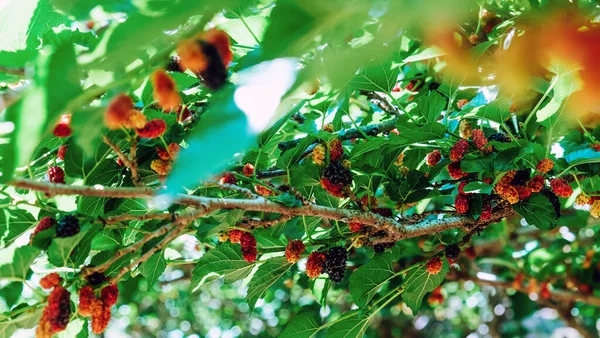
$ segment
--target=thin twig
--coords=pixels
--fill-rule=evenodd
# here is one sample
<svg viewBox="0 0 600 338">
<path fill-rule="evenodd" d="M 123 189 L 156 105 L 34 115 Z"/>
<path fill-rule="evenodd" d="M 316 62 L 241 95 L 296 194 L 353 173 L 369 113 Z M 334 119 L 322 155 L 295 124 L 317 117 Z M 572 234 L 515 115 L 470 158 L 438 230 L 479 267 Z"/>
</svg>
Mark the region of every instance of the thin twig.
<svg viewBox="0 0 600 338">
<path fill-rule="evenodd" d="M 102 139 L 104 143 L 108 145 L 117 155 L 118 157 L 123 163 L 126 167 L 130 169 L 131 173 L 132 181 L 134 185 L 139 186 L 140 180 L 139 182 L 139 177 L 137 173 L 137 165 L 134 165 L 132 161 L 123 153 L 119 147 L 115 144 L 114 144 L 105 134 Z M 135 140 L 132 144 L 132 148 L 135 149 Z"/>
</svg>

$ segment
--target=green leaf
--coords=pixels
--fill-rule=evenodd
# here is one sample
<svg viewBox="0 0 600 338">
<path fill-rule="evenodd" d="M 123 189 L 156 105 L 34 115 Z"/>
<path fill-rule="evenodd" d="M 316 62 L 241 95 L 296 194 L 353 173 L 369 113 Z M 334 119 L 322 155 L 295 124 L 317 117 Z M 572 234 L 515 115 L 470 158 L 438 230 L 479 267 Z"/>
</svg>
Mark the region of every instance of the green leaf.
<svg viewBox="0 0 600 338">
<path fill-rule="evenodd" d="M 11 320 L 6 320 L 0 321 L 0 338 L 9 338 L 14 337 L 14 333 L 19 329 L 29 329 L 35 327 L 39 322 L 43 312 L 43 307 L 38 307 L 31 311 L 27 311 L 15 317 L 11 318 Z"/>
<path fill-rule="evenodd" d="M 110 186 L 118 182 L 122 168 L 113 159 L 108 159 L 97 163 L 93 168 L 86 176 L 84 180 L 84 184 L 90 186 L 98 184 L 105 186 Z M 98 197 L 80 196 L 78 200 L 78 211 L 83 214 L 91 216 L 100 216 L 104 214 L 104 207 L 108 198 L 104 197 Z"/>
<path fill-rule="evenodd" d="M 376 91 L 389 93 L 394 87 L 397 81 L 399 71 L 398 67 L 393 67 L 391 62 L 387 63 L 380 63 L 376 65 L 369 66 L 364 69 L 352 80 L 351 85 L 353 87 L 360 90 Z"/>
<path fill-rule="evenodd" d="M 553 205 L 548 199 L 548 198 L 541 194 L 533 194 L 529 199 L 520 202 L 514 205 L 513 209 L 522 216 L 523 216 L 528 223 L 544 230 L 549 230 L 555 227 L 557 216 L 555 213 Z"/>
<path fill-rule="evenodd" d="M 82 228 L 80 232 L 73 236 L 60 238 L 54 238 L 47 252 L 48 256 L 48 261 L 52 264 L 58 267 L 75 266 L 83 262 L 81 258 L 85 259 L 91 247 L 91 241 L 97 233 L 99 228 L 98 226 L 88 225 Z"/>
<path fill-rule="evenodd" d="M 101 251 L 114 249 L 122 245 L 123 233 L 123 229 L 106 229 L 99 232 L 94 238 L 91 245 L 93 250 Z"/>
<path fill-rule="evenodd" d="M 426 123 L 419 127 L 412 125 L 401 125 L 396 129 L 400 132 L 399 138 L 406 140 L 406 144 L 412 144 L 432 140 L 436 140 L 442 138 L 445 133 L 446 129 L 443 124 L 437 123 Z"/>
<path fill-rule="evenodd" d="M 368 326 L 371 317 L 353 312 L 351 317 L 341 320 L 328 328 L 325 338 L 352 338 L 363 337 L 364 333 Z"/>
<path fill-rule="evenodd" d="M 38 249 L 31 246 L 22 246 L 15 250 L 12 258 L 11 263 L 0 265 L 0 279 L 19 280 L 25 280 L 32 264 L 36 258 L 40 255 L 41 251 Z"/>
<path fill-rule="evenodd" d="M 27 211 L 20 209 L 4 209 L 0 211 L 0 247 L 7 247 L 16 239 L 33 226 L 35 222 L 35 218 Z"/>
<path fill-rule="evenodd" d="M 284 257 L 279 257 L 277 258 L 271 259 L 261 265 L 248 285 L 248 292 L 245 299 L 252 310 L 255 306 L 257 301 L 264 296 L 268 289 L 284 274 L 294 265 L 289 263 L 288 263 Z"/>
<path fill-rule="evenodd" d="M 449 269 L 448 260 L 442 259 L 443 264 L 442 269 L 438 274 L 430 274 L 427 270 L 426 265 L 420 266 L 411 272 L 403 283 L 403 292 L 402 297 L 406 304 L 412 311 L 415 316 L 418 312 L 425 294 L 434 290 L 442 283 Z"/>
<path fill-rule="evenodd" d="M 387 251 L 379 255 L 374 256 L 373 258 L 353 272 L 349 279 L 349 289 L 352 295 L 353 299 L 357 306 L 362 307 L 367 305 L 382 286 L 388 282 L 395 274 L 393 263 L 398 259 L 399 253 L 399 249 L 397 245 L 391 250 Z"/>
<path fill-rule="evenodd" d="M 196 291 L 200 286 L 213 281 L 219 278 L 223 277 L 227 283 L 242 279 L 249 275 L 255 265 L 247 263 L 243 258 L 239 245 L 234 245 L 226 243 L 220 245 L 215 249 L 209 251 L 201 257 L 193 271 L 190 285 L 188 289 L 192 292 Z"/>
<path fill-rule="evenodd" d="M 477 108 L 473 111 L 476 111 L 476 115 L 482 118 L 498 123 L 502 123 L 511 116 L 510 109 L 511 103 L 509 99 L 503 98 L 497 98 L 497 99 L 486 105 Z"/>
<path fill-rule="evenodd" d="M 284 330 L 280 333 L 279 338 L 311 338 L 320 330 L 320 326 L 317 321 L 313 313 L 306 312 L 298 315 L 294 316 Z"/>
<path fill-rule="evenodd" d="M 403 63 L 408 63 L 426 60 L 434 58 L 445 55 L 446 53 L 441 49 L 437 47 L 433 46 L 430 47 L 420 52 L 415 54 L 408 57 L 403 60 Z"/>
<path fill-rule="evenodd" d="M 322 306 L 326 306 L 327 296 L 329 291 L 332 284 L 331 280 L 327 278 L 317 278 L 313 281 L 311 289 L 313 294 L 317 300 Z"/>
<path fill-rule="evenodd" d="M 100 5 L 107 12 L 125 11 L 133 7 L 131 4 L 131 0 L 106 0 L 100 1 L 78 0 L 50 0 L 57 9 L 79 19 L 89 18 L 91 10 Z"/>
<path fill-rule="evenodd" d="M 14 306 L 21 296 L 23 289 L 24 284 L 21 282 L 12 282 L 0 288 L 0 295 L 5 301 L 8 307 L 11 308 Z"/>
<path fill-rule="evenodd" d="M 473 193 L 484 194 L 491 194 L 492 188 L 492 186 L 488 184 L 481 182 L 469 182 L 464 188 L 465 193 L 469 192 Z"/>
<path fill-rule="evenodd" d="M 442 112 L 446 107 L 446 100 L 436 91 L 428 93 L 430 94 L 419 99 L 417 103 L 417 107 L 414 109 L 414 113 L 416 113 L 416 116 L 421 116 L 428 122 L 436 122 L 440 116 Z M 413 110 L 409 112 L 413 115 Z"/>
<path fill-rule="evenodd" d="M 140 272 L 146 279 L 149 285 L 152 286 L 158 279 L 162 275 L 166 268 L 166 261 L 164 258 L 164 252 L 161 250 L 152 255 L 148 260 L 142 263 L 140 267 Z"/>
</svg>

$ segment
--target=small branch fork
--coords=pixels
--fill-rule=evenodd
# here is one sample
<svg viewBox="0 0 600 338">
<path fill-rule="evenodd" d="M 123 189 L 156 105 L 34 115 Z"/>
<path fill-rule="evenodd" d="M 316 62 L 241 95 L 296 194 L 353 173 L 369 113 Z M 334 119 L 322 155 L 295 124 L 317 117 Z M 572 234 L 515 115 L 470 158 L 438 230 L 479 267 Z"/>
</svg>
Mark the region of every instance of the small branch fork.
<svg viewBox="0 0 600 338">
<path fill-rule="evenodd" d="M 137 140 L 135 137 L 132 141 L 130 147 L 130 157 L 124 154 L 119 147 L 115 144 L 105 135 L 104 135 L 102 139 L 104 143 L 108 145 L 117 155 L 126 167 L 130 169 L 132 181 L 135 186 L 141 186 L 141 183 L 137 168 L 137 162 L 135 158 L 137 149 Z"/>
</svg>

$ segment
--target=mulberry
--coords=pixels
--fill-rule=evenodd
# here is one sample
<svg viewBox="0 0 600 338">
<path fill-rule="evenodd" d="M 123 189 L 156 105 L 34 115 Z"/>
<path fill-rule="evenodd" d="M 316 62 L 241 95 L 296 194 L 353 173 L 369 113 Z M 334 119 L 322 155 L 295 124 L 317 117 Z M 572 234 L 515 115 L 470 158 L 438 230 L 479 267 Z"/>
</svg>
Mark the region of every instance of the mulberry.
<svg viewBox="0 0 600 338">
<path fill-rule="evenodd" d="M 590 215 L 595 218 L 600 218 L 600 200 L 595 200 L 591 205 L 590 211 Z"/>
<path fill-rule="evenodd" d="M 65 330 L 69 322 L 71 313 L 70 300 L 70 294 L 67 290 L 60 286 L 56 286 L 50 294 L 48 298 L 48 303 L 44 309 L 40 323 L 36 332 L 36 337 L 46 337 L 50 338 L 54 334 Z"/>
<path fill-rule="evenodd" d="M 172 56 L 166 66 L 166 70 L 169 71 L 174 72 L 178 72 L 182 73 L 185 71 L 180 64 L 180 57 L 178 56 Z"/>
<path fill-rule="evenodd" d="M 539 192 L 549 199 L 554 209 L 556 216 L 557 219 L 561 217 L 561 205 L 557 195 L 555 194 L 550 190 L 546 188 L 544 188 Z"/>
<path fill-rule="evenodd" d="M 235 185 L 237 182 L 235 176 L 231 173 L 225 173 L 221 179 L 219 180 L 220 184 L 230 184 Z"/>
<path fill-rule="evenodd" d="M 506 184 L 499 183 L 495 186 L 495 190 L 498 195 L 511 204 L 516 204 L 519 200 L 519 194 L 518 190 L 514 187 L 510 185 Z"/>
<path fill-rule="evenodd" d="M 385 250 L 386 250 L 395 246 L 395 244 L 394 242 L 391 242 L 387 243 L 379 243 L 374 245 L 373 248 L 374 252 L 378 254 L 385 252 Z"/>
<path fill-rule="evenodd" d="M 61 184 L 65 184 L 65 179 L 64 181 L 65 174 L 62 168 L 61 168 L 57 166 L 53 166 L 49 167 L 47 172 L 48 176 L 48 180 L 53 183 Z"/>
<path fill-rule="evenodd" d="M 439 256 L 435 256 L 428 261 L 426 265 L 427 272 L 430 274 L 436 275 L 440 273 L 442 269 L 443 265 L 443 261 L 442 260 Z"/>
<path fill-rule="evenodd" d="M 179 106 L 176 110 L 177 118 L 177 122 L 181 123 L 191 117 L 191 113 L 188 107 L 184 106 Z"/>
<path fill-rule="evenodd" d="M 286 259 L 288 262 L 293 264 L 297 262 L 300 258 L 302 253 L 305 251 L 305 247 L 304 243 L 300 240 L 291 240 L 286 247 L 285 253 Z"/>
<path fill-rule="evenodd" d="M 242 254 L 245 260 L 249 263 L 255 262 L 257 255 L 256 244 L 256 240 L 254 236 L 248 232 L 244 232 L 241 237 L 240 242 Z"/>
<path fill-rule="evenodd" d="M 38 224 L 31 235 L 31 240 L 38 233 L 42 231 L 46 230 L 50 228 L 56 224 L 56 222 L 54 218 L 47 216 L 40 220 Z"/>
<path fill-rule="evenodd" d="M 218 240 L 221 244 L 222 243 L 226 242 L 229 238 L 228 234 L 226 233 L 220 233 L 218 236 Z"/>
<path fill-rule="evenodd" d="M 149 138 L 151 139 L 159 137 L 163 135 L 167 128 L 165 121 L 158 119 L 154 119 L 147 122 L 143 128 L 136 129 L 136 133 L 143 138 Z"/>
<path fill-rule="evenodd" d="M 449 174 L 451 178 L 455 179 L 459 179 L 464 177 L 468 175 L 468 173 L 463 172 L 460 165 L 460 161 L 456 161 L 458 162 L 453 162 L 449 164 L 448 163 L 447 169 Z"/>
<path fill-rule="evenodd" d="M 58 149 L 57 154 L 57 158 L 60 160 L 64 161 L 66 153 L 68 147 L 65 143 L 65 145 L 61 145 Z"/>
<path fill-rule="evenodd" d="M 242 171 L 244 176 L 249 177 L 253 176 L 254 174 L 254 167 L 252 164 L 248 163 L 246 163 L 243 168 Z"/>
<path fill-rule="evenodd" d="M 347 250 L 343 247 L 332 247 L 326 254 L 325 265 L 324 263 L 323 271 L 329 275 L 329 277 L 333 282 L 338 283 L 342 281 L 345 275 L 345 271 L 347 258 Z"/>
<path fill-rule="evenodd" d="M 437 287 L 439 288 L 434 289 L 428 298 L 428 304 L 430 304 L 432 306 L 439 305 L 443 303 L 444 299 L 444 297 L 442 293 L 441 292 L 441 287 Z"/>
<path fill-rule="evenodd" d="M 461 111 L 463 107 L 471 101 L 467 99 L 462 99 L 457 101 L 457 105 L 458 109 L 461 109 Z M 461 122 L 462 124 L 462 121 Z"/>
<path fill-rule="evenodd" d="M 540 295 L 542 299 L 549 299 L 551 298 L 551 294 L 549 288 L 549 284 L 548 282 L 545 282 L 541 283 Z"/>
<path fill-rule="evenodd" d="M 442 157 L 440 152 L 437 150 L 435 150 L 427 154 L 426 161 L 428 166 L 433 167 L 438 164 L 441 160 Z"/>
<path fill-rule="evenodd" d="M 349 224 L 349 228 L 351 232 L 356 233 L 362 231 L 363 227 L 364 226 L 360 223 L 354 222 L 350 222 Z"/>
<path fill-rule="evenodd" d="M 394 163 L 395 166 L 399 167 L 403 166 L 403 161 L 405 154 L 403 151 L 397 158 L 395 162 Z"/>
<path fill-rule="evenodd" d="M 318 165 L 322 165 L 324 162 L 326 155 L 326 151 L 325 146 L 321 145 L 323 144 L 317 144 L 313 150 L 312 155 L 312 159 L 314 163 Z"/>
<path fill-rule="evenodd" d="M 126 128 L 133 129 L 138 129 L 143 128 L 146 124 L 146 116 L 141 112 L 134 109 L 130 109 L 129 116 L 126 122 L 122 125 Z"/>
<path fill-rule="evenodd" d="M 60 138 L 64 138 L 69 136 L 72 134 L 72 130 L 70 126 L 71 120 L 71 114 L 63 114 L 53 130 L 53 135 Z"/>
<path fill-rule="evenodd" d="M 451 244 L 453 245 L 446 246 L 445 251 L 446 256 L 451 259 L 453 260 L 457 258 L 459 255 L 461 251 L 459 246 L 455 244 Z"/>
<path fill-rule="evenodd" d="M 329 144 L 330 161 L 334 161 L 333 162 L 341 160 L 344 155 L 344 150 L 342 144 L 342 142 L 338 139 L 332 140 Z"/>
<path fill-rule="evenodd" d="M 124 94 L 120 94 L 113 99 L 109 104 L 105 113 L 104 120 L 105 124 L 108 128 L 113 130 L 118 129 L 128 123 L 128 122 L 133 105 L 133 102 L 130 97 Z"/>
<path fill-rule="evenodd" d="M 456 162 L 463 158 L 466 153 L 468 150 L 468 142 L 465 140 L 460 140 L 455 143 L 455 145 L 451 148 L 450 153 L 450 160 L 454 162 Z"/>
<path fill-rule="evenodd" d="M 103 283 L 107 280 L 106 276 L 101 272 L 93 272 L 93 273 L 87 276 L 86 278 L 88 282 L 90 285 L 95 286 L 99 285 Z"/>
<path fill-rule="evenodd" d="M 62 238 L 63 237 L 68 237 L 73 236 L 79 233 L 80 229 L 79 221 L 77 217 L 70 215 L 65 215 L 59 219 L 57 228 L 56 233 L 56 237 Z"/>
<path fill-rule="evenodd" d="M 174 160 L 176 157 L 180 149 L 180 146 L 176 143 L 172 143 L 166 148 L 161 148 L 157 147 L 156 150 L 157 150 L 157 154 L 161 160 Z"/>
<path fill-rule="evenodd" d="M 324 176 L 320 181 L 321 185 L 327 192 L 333 196 L 338 197 L 344 197 L 345 195 L 344 189 L 345 187 L 343 185 L 339 184 L 334 184 L 326 178 Z"/>
<path fill-rule="evenodd" d="M 552 170 L 554 166 L 554 162 L 550 159 L 546 158 L 544 159 L 539 161 L 537 165 L 536 164 L 536 169 L 539 173 L 543 174 L 547 173 Z"/>
<path fill-rule="evenodd" d="M 459 129 L 460 135 L 463 139 L 467 139 L 471 137 L 472 135 L 472 127 L 469 121 L 464 119 L 460 121 L 459 125 Z"/>
<path fill-rule="evenodd" d="M 480 216 L 480 220 L 485 221 L 491 218 L 492 212 L 492 207 L 489 201 L 488 200 L 484 200 L 482 208 L 482 211 Z"/>
<path fill-rule="evenodd" d="M 464 190 L 465 186 L 470 182 L 466 181 L 461 181 L 459 185 L 457 191 L 458 189 L 459 194 L 466 194 Z"/>
<path fill-rule="evenodd" d="M 550 185 L 552 190 L 557 196 L 567 198 L 571 196 L 573 192 L 572 188 L 571 187 L 565 180 L 561 179 L 553 179 L 550 181 Z"/>
<path fill-rule="evenodd" d="M 519 200 L 523 201 L 524 200 L 530 197 L 532 193 L 532 190 L 529 188 L 521 186 L 516 186 L 515 189 L 517 190 L 519 198 Z"/>
<path fill-rule="evenodd" d="M 326 258 L 325 254 L 318 252 L 314 252 L 309 255 L 306 265 L 306 272 L 308 277 L 312 279 L 316 278 L 322 273 L 324 265 Z"/>
<path fill-rule="evenodd" d="M 327 123 L 322 126 L 322 130 L 326 132 L 333 133 L 335 130 L 335 128 L 333 124 L 331 123 Z"/>
<path fill-rule="evenodd" d="M 229 238 L 232 243 L 240 243 L 242 236 L 244 233 L 244 232 L 240 230 L 235 229 L 230 231 L 229 232 Z"/>
<path fill-rule="evenodd" d="M 225 67 L 227 67 L 233 59 L 233 54 L 231 50 L 230 42 L 230 38 L 228 34 L 221 30 L 214 28 L 207 31 L 202 34 L 202 38 L 211 44 L 215 46 Z"/>
<path fill-rule="evenodd" d="M 49 289 L 53 288 L 57 286 L 62 282 L 62 278 L 56 273 L 50 273 L 41 279 L 39 283 L 41 287 L 45 289 Z"/>
<path fill-rule="evenodd" d="M 360 202 L 363 206 L 367 206 L 369 208 L 377 208 L 378 206 L 378 202 L 376 198 L 377 197 L 371 196 L 366 195 L 362 197 L 361 196 Z"/>
<path fill-rule="evenodd" d="M 91 315 L 91 305 L 94 300 L 97 300 L 93 290 L 91 286 L 87 285 L 89 286 L 85 286 L 79 290 L 79 300 L 78 311 L 82 316 L 86 317 Z"/>
<path fill-rule="evenodd" d="M 116 304 L 119 292 L 116 284 L 110 284 L 102 289 L 101 292 L 101 299 L 103 303 L 109 306 L 112 306 Z"/>
<path fill-rule="evenodd" d="M 481 151 L 485 150 L 488 144 L 488 140 L 481 129 L 475 129 L 477 130 L 473 130 L 472 135 L 473 142 L 477 148 Z"/>
<path fill-rule="evenodd" d="M 154 98 L 158 103 L 164 110 L 172 110 L 178 107 L 181 103 L 181 99 L 177 90 L 175 82 L 171 76 L 167 74 L 164 70 L 160 69 L 153 72 L 151 78 L 151 82 L 154 90 L 153 92 Z"/>
<path fill-rule="evenodd" d="M 258 184 L 254 186 L 254 189 L 257 194 L 261 196 L 266 197 L 273 195 L 273 191 L 270 189 L 262 185 L 258 185 Z M 267 183 L 267 185 L 271 185 L 269 184 Z"/>
<path fill-rule="evenodd" d="M 99 299 L 94 299 L 90 305 L 91 313 L 91 322 L 92 332 L 96 334 L 100 334 L 104 332 L 110 321 L 111 315 L 110 306 L 104 303 Z"/>
<path fill-rule="evenodd" d="M 337 185 L 348 186 L 352 183 L 352 174 L 349 169 L 346 168 L 338 161 L 329 164 L 324 170 L 322 176 L 328 180 L 333 184 Z"/>
<path fill-rule="evenodd" d="M 525 277 L 522 273 L 518 273 L 512 283 L 512 288 L 516 290 L 519 290 L 522 286 L 523 283 L 525 279 Z"/>
<path fill-rule="evenodd" d="M 458 214 L 466 214 L 469 210 L 469 199 L 466 195 L 462 194 L 458 194 L 455 199 L 455 207 Z"/>
<path fill-rule="evenodd" d="M 495 134 L 491 134 L 488 138 L 489 141 L 495 141 L 505 143 L 511 142 L 511 140 L 509 137 L 502 133 L 493 133 Z"/>
<path fill-rule="evenodd" d="M 589 196 L 588 197 L 585 193 L 581 193 L 576 197 L 575 204 L 579 206 L 584 206 L 588 204 L 590 204 L 591 200 Z"/>
<path fill-rule="evenodd" d="M 544 180 L 543 176 L 539 175 L 537 175 L 533 177 L 528 184 L 528 189 L 529 187 L 532 191 L 533 192 L 540 192 L 544 186 Z"/>
<path fill-rule="evenodd" d="M 517 170 L 510 183 L 512 185 L 520 186 L 524 186 L 526 183 L 530 178 L 530 171 L 528 170 Z"/>
<path fill-rule="evenodd" d="M 222 87 L 226 82 L 228 74 L 226 66 L 221 57 L 217 48 L 213 45 L 204 41 L 200 41 L 198 42 L 207 62 L 204 70 L 198 72 L 204 83 L 209 89 L 216 90 Z"/>
<path fill-rule="evenodd" d="M 596 144 L 592 144 L 590 147 L 594 150 L 598 152 L 600 152 L 600 143 L 594 143 Z"/>
<path fill-rule="evenodd" d="M 172 169 L 172 165 L 171 161 L 159 159 L 155 159 L 154 161 L 153 159 L 150 165 L 150 168 L 158 174 L 162 176 L 166 176 L 170 173 Z"/>
</svg>

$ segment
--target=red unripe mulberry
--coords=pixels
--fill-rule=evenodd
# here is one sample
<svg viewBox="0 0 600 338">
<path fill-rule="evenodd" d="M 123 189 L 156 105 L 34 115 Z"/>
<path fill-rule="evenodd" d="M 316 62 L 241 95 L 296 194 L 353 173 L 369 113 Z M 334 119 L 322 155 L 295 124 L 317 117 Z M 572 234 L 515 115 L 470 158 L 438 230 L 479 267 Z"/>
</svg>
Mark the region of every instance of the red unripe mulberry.
<svg viewBox="0 0 600 338">
<path fill-rule="evenodd" d="M 542 299 L 549 299 L 551 298 L 551 294 L 549 288 L 548 282 L 544 282 L 542 283 L 541 284 L 540 295 Z"/>
<path fill-rule="evenodd" d="M 65 143 L 65 145 L 61 145 L 58 149 L 57 154 L 57 158 L 64 161 L 66 153 L 68 147 Z"/>
<path fill-rule="evenodd" d="M 225 173 L 221 179 L 220 178 L 220 183 L 223 184 L 231 184 L 235 185 L 237 182 L 235 176 L 231 173 Z"/>
<path fill-rule="evenodd" d="M 248 163 L 246 163 L 243 168 L 242 171 L 242 172 L 244 176 L 249 177 L 253 176 L 254 172 L 254 167 L 252 164 Z"/>
<path fill-rule="evenodd" d="M 43 277 L 40 281 L 40 286 L 45 289 L 49 289 L 53 288 L 57 286 L 62 282 L 62 278 L 56 273 L 51 273 Z"/>
<path fill-rule="evenodd" d="M 467 196 L 463 194 L 458 194 L 455 199 L 455 207 L 458 214 L 466 214 L 469 210 L 469 200 Z"/>
<path fill-rule="evenodd" d="M 161 119 L 154 119 L 147 122 L 143 128 L 136 129 L 136 133 L 143 138 L 149 138 L 151 139 L 159 137 L 163 135 L 167 128 L 166 122 Z"/>
<path fill-rule="evenodd" d="M 455 162 L 461 160 L 468 150 L 468 143 L 466 140 L 460 139 L 462 140 L 457 141 L 450 151 L 450 157 L 451 161 Z"/>
<path fill-rule="evenodd" d="M 51 166 L 53 167 L 49 167 L 47 172 L 49 181 L 53 183 L 64 184 L 65 184 L 64 176 L 65 176 L 63 169 L 57 166 Z"/>
<path fill-rule="evenodd" d="M 363 225 L 360 223 L 354 222 L 350 222 L 349 224 L 349 228 L 351 232 L 355 233 L 359 232 L 363 230 Z"/>
<path fill-rule="evenodd" d="M 229 238 L 232 243 L 240 243 L 242 236 L 244 233 L 244 232 L 240 230 L 235 229 L 230 231 L 229 232 Z"/>
<path fill-rule="evenodd" d="M 104 303 L 99 299 L 94 299 L 90 307 L 91 309 L 91 318 L 92 316 L 91 322 L 92 332 L 96 334 L 100 334 L 104 332 L 110 321 L 111 315 L 110 306 Z"/>
<path fill-rule="evenodd" d="M 154 98 L 163 109 L 169 111 L 177 108 L 181 103 L 181 99 L 177 90 L 175 82 L 172 77 L 163 70 L 159 69 L 154 72 L 151 77 L 151 80 L 154 91 L 153 92 Z"/>
<path fill-rule="evenodd" d="M 488 140 L 481 129 L 475 129 L 477 130 L 473 130 L 472 135 L 473 142 L 477 148 L 481 151 L 487 150 Z"/>
<path fill-rule="evenodd" d="M 543 176 L 539 175 L 535 175 L 530 181 L 527 186 L 531 189 L 532 192 L 537 192 L 541 191 L 544 186 L 545 181 L 544 180 Z"/>
<path fill-rule="evenodd" d="M 573 192 L 572 188 L 571 187 L 565 180 L 561 179 L 553 179 L 550 181 L 550 185 L 552 190 L 557 196 L 567 198 L 571 196 Z"/>
<path fill-rule="evenodd" d="M 482 208 L 482 211 L 480 216 L 480 220 L 484 221 L 489 219 L 491 217 L 492 213 L 492 207 L 489 201 L 484 200 Z"/>
<path fill-rule="evenodd" d="M 441 272 L 443 266 L 443 262 L 441 258 L 439 256 L 435 256 L 428 261 L 426 267 L 429 274 L 437 274 Z"/>
<path fill-rule="evenodd" d="M 321 185 L 327 192 L 333 196 L 338 197 L 345 197 L 344 186 L 343 184 L 334 184 L 328 179 L 324 177 L 320 180 Z"/>
<path fill-rule="evenodd" d="M 336 161 L 340 160 L 343 156 L 344 154 L 344 150 L 341 142 L 339 139 L 335 139 L 329 143 L 330 160 L 332 161 Z"/>
<path fill-rule="evenodd" d="M 56 224 L 56 220 L 52 217 L 46 216 L 40 220 L 38 224 L 34 230 L 31 236 L 31 240 L 38 233 L 42 231 L 46 230 L 50 228 Z"/>
<path fill-rule="evenodd" d="M 72 134 L 72 130 L 70 126 L 71 120 L 71 114 L 63 114 L 53 130 L 53 135 L 60 138 L 64 138 L 69 136 Z"/>
<path fill-rule="evenodd" d="M 178 154 L 180 147 L 177 143 L 172 143 L 166 148 L 162 148 L 158 147 L 156 148 L 157 152 L 157 154 L 161 160 L 174 160 Z"/>
<path fill-rule="evenodd" d="M 79 300 L 78 311 L 82 316 L 86 317 L 91 315 L 91 305 L 94 300 L 97 300 L 93 290 L 91 286 L 87 285 L 79 290 Z"/>
<path fill-rule="evenodd" d="M 435 150 L 427 154 L 426 161 L 428 166 L 433 167 L 439 163 L 442 157 L 440 152 L 437 150 Z"/>
<path fill-rule="evenodd" d="M 116 284 L 110 284 L 102 289 L 101 292 L 101 299 L 106 305 L 111 306 L 115 304 L 116 304 L 119 292 Z"/>
<path fill-rule="evenodd" d="M 256 240 L 254 236 L 248 232 L 244 232 L 241 237 L 240 242 L 242 254 L 245 260 L 249 263 L 255 262 L 257 255 L 256 244 Z"/>
<path fill-rule="evenodd" d="M 124 94 L 120 94 L 111 100 L 107 109 L 104 116 L 104 120 L 105 124 L 108 128 L 113 130 L 118 129 L 127 124 L 128 124 L 129 119 L 133 105 L 133 102 L 130 97 Z"/>
<path fill-rule="evenodd" d="M 456 161 L 458 162 L 453 162 L 449 164 L 448 163 L 447 169 L 449 174 L 451 178 L 455 179 L 459 179 L 468 175 L 468 173 L 463 172 L 460 166 L 460 161 Z"/>
<path fill-rule="evenodd" d="M 302 253 L 305 251 L 305 247 L 304 243 L 300 240 L 293 240 L 288 243 L 288 244 L 285 251 L 286 259 L 288 262 L 293 264 L 297 262 L 300 258 Z"/>
<path fill-rule="evenodd" d="M 316 278 L 320 275 L 323 270 L 324 265 L 326 257 L 324 253 L 314 252 L 309 255 L 306 265 L 306 272 L 308 277 L 312 279 Z"/>
<path fill-rule="evenodd" d="M 521 201 L 526 199 L 530 197 L 532 193 L 532 191 L 530 188 L 521 186 L 515 186 L 516 191 L 517 190 L 519 198 Z"/>
<path fill-rule="evenodd" d="M 439 288 L 434 289 L 428 298 L 428 303 L 433 306 L 436 305 L 443 303 L 444 299 L 444 297 L 442 293 L 441 292 L 441 287 L 437 287 Z"/>
<path fill-rule="evenodd" d="M 60 286 L 56 286 L 50 294 L 48 298 L 48 303 L 44 309 L 40 323 L 36 332 L 36 337 L 50 337 L 54 334 L 65 330 L 69 322 L 71 313 L 70 302 L 70 294 L 67 290 Z"/>
<path fill-rule="evenodd" d="M 536 169 L 539 173 L 544 174 L 552 170 L 554 166 L 554 162 L 550 159 L 546 158 L 544 159 L 539 161 L 537 165 L 536 164 Z"/>
</svg>

